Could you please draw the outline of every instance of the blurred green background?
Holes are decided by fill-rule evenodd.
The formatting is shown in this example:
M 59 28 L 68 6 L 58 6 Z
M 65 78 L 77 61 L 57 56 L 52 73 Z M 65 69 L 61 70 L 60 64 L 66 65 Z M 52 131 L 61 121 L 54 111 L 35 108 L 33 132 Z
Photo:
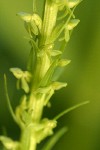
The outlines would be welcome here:
M 74 31 L 70 42 L 66 50 L 66 58 L 73 60 L 70 65 L 66 68 L 60 78 L 61 81 L 67 81 L 68 87 L 60 91 L 56 92 L 52 99 L 52 108 L 46 109 L 45 111 L 45 115 L 50 117 L 54 116 L 61 111 L 75 104 L 88 100 L 90 101 L 90 103 L 66 115 L 59 120 L 58 127 L 68 126 L 69 130 L 65 136 L 55 145 L 54 149 L 59 150 L 63 149 L 64 150 L 100 150 L 100 141 L 99 143 L 100 135 L 100 74 L 100 0 L 84 0 L 78 7 L 76 11 L 76 15 L 81 21 L 77 28 Z M 4 87 L 3 74 L 6 73 L 8 80 L 8 85 L 11 102 L 14 108 L 18 104 L 18 100 L 20 96 L 19 90 L 16 92 L 15 82 L 14 78 L 9 71 L 9 67 L 20 67 L 24 69 L 26 64 L 30 48 L 28 41 L 24 38 L 27 34 L 23 26 L 23 22 L 16 16 L 16 13 L 21 11 L 32 12 L 32 0 L 0 0 L 0 135 L 5 127 L 7 134 L 15 139 L 19 139 L 19 129 L 12 119 L 8 109 L 5 97 Z M 41 0 L 38 5 L 38 9 L 41 10 L 43 1 Z

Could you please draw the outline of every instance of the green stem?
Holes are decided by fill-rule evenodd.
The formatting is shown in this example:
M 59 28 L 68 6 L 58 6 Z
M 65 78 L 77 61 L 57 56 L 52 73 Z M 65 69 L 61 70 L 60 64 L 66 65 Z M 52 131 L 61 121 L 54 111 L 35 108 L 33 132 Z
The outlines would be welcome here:
M 29 102 L 29 107 L 28 105 L 29 109 L 29 113 L 31 114 L 32 120 L 36 123 L 38 123 L 40 120 L 42 116 L 44 104 L 45 96 L 45 94 L 39 94 L 41 95 L 37 94 L 33 93 L 34 94 L 31 94 Z
M 36 140 L 34 128 L 32 125 L 29 125 L 29 126 L 25 128 L 22 132 L 21 141 L 21 150 L 36 150 L 37 141 Z
M 46 50 L 47 52 L 47 44 L 51 44 L 50 40 L 49 42 L 48 40 L 54 27 L 56 23 L 58 8 L 58 7 L 55 3 L 50 0 L 46 0 L 45 5 L 45 7 L 44 16 L 42 29 L 39 41 L 38 43 L 39 43 L 38 47 L 39 47 L 41 53 L 42 49 L 44 51 L 42 55 L 38 56 L 38 52 L 37 55 L 36 68 L 34 72 L 35 72 L 32 83 L 31 92 L 29 98 L 29 106 L 31 106 L 31 109 L 35 111 L 32 113 L 32 117 L 34 121 L 38 121 L 42 118 L 41 117 L 43 111 L 44 103 L 45 96 L 42 94 L 39 95 L 39 99 L 38 96 L 38 95 L 33 93 L 34 91 L 35 93 L 38 88 L 38 86 L 40 82 L 46 73 L 49 68 L 51 64 L 51 58 L 47 55 Z
M 31 92 L 32 90 L 32 92 L 37 89 L 39 84 L 41 80 L 44 76 L 49 68 L 51 63 L 49 58 L 47 54 L 46 53 L 45 51 L 44 54 L 40 56 L 37 56 L 37 58 L 36 62 L 37 60 L 36 64 L 36 68 L 33 79 L 32 84 Z
M 37 53 L 37 57 L 36 66 L 34 77 L 32 84 L 32 88 L 31 88 L 33 92 L 33 90 L 35 87 L 36 89 L 38 84 L 44 76 L 47 71 L 49 68 L 51 64 L 51 61 L 49 57 L 46 52 L 47 50 L 46 46 L 52 44 L 50 43 L 52 42 L 47 40 L 51 38 L 49 38 L 56 23 L 57 17 L 58 8 L 57 4 L 56 4 L 50 0 L 46 0 L 45 5 L 44 17 L 43 22 L 41 34 L 38 42 L 39 43 L 38 46 L 41 52 L 43 49 L 44 53 L 40 56 L 39 57 Z
M 50 43 L 52 42 L 47 40 L 51 38 L 49 38 L 54 27 L 56 23 L 58 8 L 58 7 L 55 3 L 50 0 L 46 0 L 45 5 L 45 9 L 44 13 L 43 24 L 41 33 L 39 41 L 39 45 L 38 46 L 40 49 L 41 52 L 44 47 L 44 53 L 43 55 L 39 57 L 37 56 L 36 68 L 34 77 L 32 85 L 32 92 L 34 88 L 40 81 L 42 79 L 49 68 L 51 64 L 50 59 L 46 52 L 47 51 L 46 46 L 50 44 L 52 44 Z
M 42 79 L 45 75 L 51 64 L 51 58 L 48 56 L 47 51 L 47 45 L 51 44 L 51 41 L 48 40 L 56 23 L 57 14 L 58 10 L 58 8 L 56 4 L 50 0 L 46 0 L 45 5 L 45 7 L 43 23 L 41 34 L 38 43 L 39 43 L 38 46 L 40 50 L 40 53 L 43 51 L 43 52 L 42 56 L 41 54 L 39 56 L 39 51 L 37 52 L 36 67 L 34 72 L 33 79 L 31 87 L 31 91 L 30 91 L 28 107 L 28 112 L 31 116 L 34 123 L 37 124 L 40 122 L 42 116 L 44 105 L 44 104 L 46 93 L 37 93 L 38 87 L 39 89 L 39 84 Z M 21 144 L 22 145 L 21 150 L 36 150 L 37 140 L 35 136 L 34 126 L 29 125 L 29 126 L 24 129 L 24 131 L 22 131 Z M 34 0 L 34 4 L 35 2 L 35 0 Z
M 39 46 L 43 46 L 49 44 L 51 44 L 49 40 L 48 42 L 48 40 L 54 27 L 56 23 L 57 15 L 58 11 L 58 7 L 56 3 L 55 3 L 50 0 L 46 0 L 45 7 L 44 15 L 43 24 L 41 35 L 40 41 L 39 42 Z

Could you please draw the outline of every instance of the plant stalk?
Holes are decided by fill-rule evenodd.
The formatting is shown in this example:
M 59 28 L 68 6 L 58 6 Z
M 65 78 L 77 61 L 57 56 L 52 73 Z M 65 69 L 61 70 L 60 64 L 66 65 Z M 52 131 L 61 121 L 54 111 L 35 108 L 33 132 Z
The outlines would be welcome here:
M 36 92 L 39 87 L 38 86 L 40 82 L 46 73 L 49 68 L 51 64 L 51 60 L 49 56 L 48 56 L 46 52 L 47 50 L 47 45 L 51 44 L 50 40 L 49 42 L 48 40 L 56 23 L 57 14 L 58 10 L 58 8 L 56 4 L 50 0 L 46 0 L 45 5 L 44 17 L 43 22 L 41 34 L 38 42 L 38 46 L 40 50 L 40 52 L 44 49 L 44 53 L 41 55 L 39 56 L 37 53 L 36 67 L 35 72 L 33 78 L 30 95 L 29 98 L 29 112 L 31 115 L 34 122 L 35 123 L 39 123 L 41 119 L 43 111 L 44 106 L 45 96 L 47 94 L 42 93 L 38 94 Z M 21 141 L 23 148 L 20 150 L 36 150 L 36 147 L 37 143 L 35 135 L 35 131 L 29 127 L 26 127 L 22 134 Z M 27 135 L 28 133 L 28 137 Z

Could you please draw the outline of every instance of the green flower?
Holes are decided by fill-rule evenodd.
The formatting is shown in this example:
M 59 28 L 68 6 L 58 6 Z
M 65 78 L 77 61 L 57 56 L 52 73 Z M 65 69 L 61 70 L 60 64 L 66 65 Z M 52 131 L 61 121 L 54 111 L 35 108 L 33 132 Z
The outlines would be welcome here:
M 18 89 L 22 88 L 27 94 L 29 91 L 29 84 L 27 83 L 29 83 L 31 79 L 31 75 L 30 72 L 26 71 L 23 71 L 19 68 L 11 68 L 10 70 L 17 79 L 17 87 Z
M 32 38 L 35 34 L 36 37 L 40 32 L 41 34 L 42 22 L 42 21 L 39 15 L 35 13 L 33 14 L 26 13 L 24 12 L 19 12 L 21 13 L 17 13 L 17 14 L 24 22 L 25 27 L 27 31 L 30 35 Z
M 0 140 L 4 146 L 7 150 L 17 150 L 20 148 L 19 145 L 20 147 L 19 142 L 15 141 L 14 142 L 11 138 L 3 136 L 0 136 Z

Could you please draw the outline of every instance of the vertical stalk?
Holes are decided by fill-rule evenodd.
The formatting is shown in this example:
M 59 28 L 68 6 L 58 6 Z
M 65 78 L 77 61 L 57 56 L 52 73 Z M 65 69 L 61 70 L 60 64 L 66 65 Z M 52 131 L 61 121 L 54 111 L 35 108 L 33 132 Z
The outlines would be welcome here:
M 43 105 L 45 98 L 46 97 L 42 94 L 40 94 L 39 99 L 37 95 L 33 93 L 33 92 L 37 90 L 38 86 L 39 83 L 44 76 L 47 71 L 49 68 L 51 64 L 51 58 L 47 55 L 46 50 L 47 52 L 46 46 L 52 43 L 50 42 L 52 41 L 47 40 L 51 38 L 49 38 L 56 23 L 57 14 L 58 10 L 58 6 L 53 2 L 50 0 L 46 0 L 45 5 L 45 9 L 44 13 L 42 29 L 40 37 L 38 43 L 39 43 L 38 46 L 40 49 L 40 51 L 44 50 L 43 55 L 38 56 L 38 53 L 37 56 L 36 68 L 35 73 L 33 79 L 31 91 L 30 95 L 29 104 L 30 105 L 32 110 L 34 110 L 34 114 L 32 114 L 33 120 L 38 121 L 41 119 L 41 113 L 42 115 L 44 105 Z
M 57 14 L 58 10 L 58 8 L 56 4 L 50 0 L 46 0 L 45 5 L 45 9 L 44 13 L 42 29 L 40 37 L 38 42 L 38 46 L 41 52 L 42 50 L 44 51 L 43 55 L 38 56 L 38 52 L 37 55 L 37 57 L 36 68 L 33 79 L 32 84 L 31 90 L 29 98 L 29 110 L 28 110 L 32 118 L 34 123 L 39 124 L 40 121 L 42 116 L 43 110 L 44 105 L 45 97 L 46 94 L 42 93 L 41 94 L 37 93 L 35 93 L 38 88 L 38 85 L 41 80 L 42 79 L 49 68 L 51 64 L 51 58 L 47 55 L 46 51 L 48 50 L 46 48 L 47 44 L 51 44 L 52 43 L 48 40 L 54 27 L 56 23 Z M 25 128 L 22 132 L 21 142 L 22 144 L 22 149 L 20 150 L 36 150 L 37 140 L 35 136 L 36 132 L 37 131 L 32 131 L 34 130 L 34 126 L 33 128 L 29 127 L 25 127 Z
M 37 148 L 37 144 L 39 143 L 48 136 L 52 135 L 53 134 L 53 130 L 56 126 L 57 124 L 57 120 L 62 116 L 72 110 L 82 105 L 88 103 L 86 102 L 78 105 L 68 109 L 64 111 L 54 118 L 55 119 L 50 120 L 47 118 L 42 118 L 43 109 L 47 104 L 50 98 L 54 93 L 54 91 L 66 86 L 67 85 L 66 83 L 54 82 L 49 82 L 52 76 L 53 71 L 54 71 L 57 66 L 57 64 L 62 67 L 68 64 L 68 60 L 59 60 L 61 52 L 62 51 L 63 52 L 65 45 L 68 40 L 66 40 L 66 34 L 70 35 L 71 31 L 78 23 L 80 21 L 76 19 L 69 22 L 73 14 L 74 9 L 76 8 L 77 3 L 72 2 L 75 6 L 71 6 L 72 10 L 72 11 L 68 9 L 69 15 L 69 16 L 63 26 L 59 24 L 59 26 L 56 26 L 57 15 L 59 6 L 58 5 L 55 0 L 45 0 L 44 4 L 45 8 L 43 15 L 43 19 L 41 21 L 41 19 L 37 13 L 37 3 L 36 5 L 37 0 L 33 0 L 33 13 L 36 13 L 34 14 L 30 14 L 22 12 L 19 15 L 23 21 L 24 19 L 25 26 L 31 37 L 30 42 L 32 47 L 32 51 L 35 47 L 36 49 L 35 54 L 36 60 L 35 62 L 36 66 L 34 70 L 33 63 L 33 50 L 30 55 L 31 56 L 28 68 L 25 72 L 19 68 L 12 68 L 11 71 L 16 78 L 18 83 L 18 87 L 24 90 L 24 92 L 25 92 L 20 105 L 17 107 L 14 114 L 9 102 L 9 96 L 8 98 L 7 87 L 6 89 L 6 93 L 10 110 L 14 119 L 19 125 L 21 128 L 21 135 L 20 142 L 17 142 L 5 137 L 1 136 L 0 137 L 1 142 L 3 143 L 6 149 L 17 150 L 36 150 Z M 53 49 L 54 41 L 55 40 L 52 40 L 53 35 L 58 37 L 62 32 L 63 31 L 65 31 L 64 36 L 64 42 L 61 46 L 60 51 L 56 50 Z M 66 6 L 67 2 L 61 1 L 59 1 L 59 5 L 61 2 L 61 6 L 67 7 Z M 68 26 L 68 22 L 71 27 L 69 29 Z M 5 87 L 7 86 L 5 82 Z M 31 85 L 29 84 L 31 81 Z M 64 12 L 63 10 L 62 13 Z M 32 73 L 33 70 L 33 75 Z
M 40 93 L 42 94 L 37 94 L 33 93 L 32 95 L 31 93 L 29 104 L 29 113 L 31 113 L 32 118 L 35 123 L 39 123 L 40 120 L 42 116 L 44 103 L 45 98 L 45 94 Z
M 41 34 L 38 42 L 39 43 L 38 46 L 40 49 L 41 52 L 43 50 L 44 51 L 42 55 L 38 57 L 37 55 L 37 57 L 36 68 L 33 81 L 32 86 L 32 91 L 35 87 L 40 81 L 44 76 L 49 67 L 50 67 L 51 63 L 51 58 L 49 58 L 46 52 L 47 51 L 46 46 L 54 43 L 50 43 L 52 42 L 48 40 L 51 38 L 49 38 L 56 23 L 58 8 L 57 4 L 53 2 L 50 0 L 46 0 L 45 5 L 45 9 L 44 13 L 43 22 Z
M 44 16 L 43 21 L 43 25 L 40 39 L 39 44 L 40 48 L 42 46 L 48 45 L 46 44 L 51 44 L 49 40 L 48 42 L 48 38 L 49 38 L 54 27 L 56 23 L 57 13 L 58 11 L 58 7 L 56 3 L 52 2 L 52 0 L 46 0 L 45 7 Z
M 30 125 L 26 127 L 25 130 L 22 131 L 21 140 L 21 150 L 36 150 L 37 145 L 37 141 L 35 140 L 37 140 L 35 136 L 34 127 L 31 125 Z

